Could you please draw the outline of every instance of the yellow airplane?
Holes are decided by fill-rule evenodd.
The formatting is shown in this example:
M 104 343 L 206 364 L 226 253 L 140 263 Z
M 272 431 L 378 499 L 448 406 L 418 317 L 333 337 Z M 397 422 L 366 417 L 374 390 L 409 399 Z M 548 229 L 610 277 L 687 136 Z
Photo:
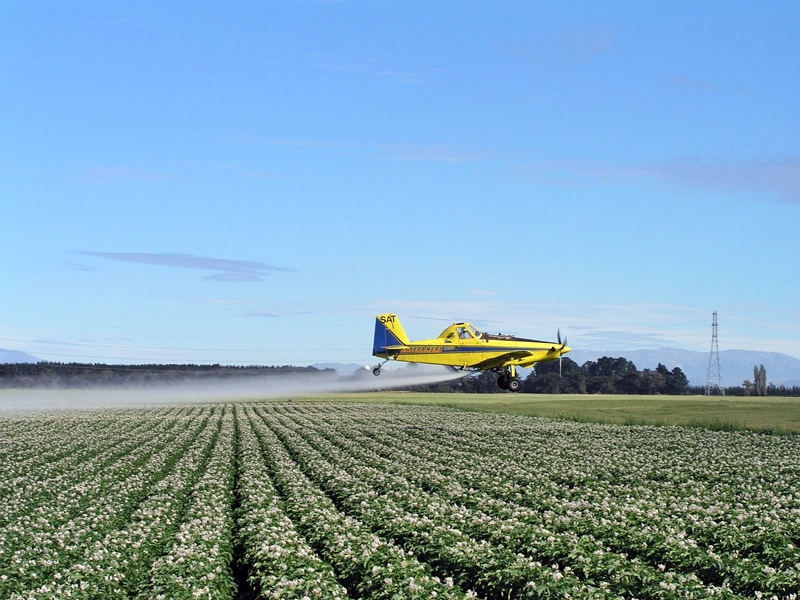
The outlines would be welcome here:
M 410 342 L 396 314 L 384 314 L 376 317 L 373 355 L 386 360 L 373 369 L 373 374 L 379 376 L 383 365 L 390 360 L 441 365 L 460 370 L 491 371 L 499 373 L 497 384 L 501 389 L 518 392 L 522 384 L 516 373 L 516 367 L 530 367 L 539 362 L 560 359 L 562 355 L 570 351 L 565 338 L 562 344 L 559 330 L 558 343 L 526 339 L 504 334 L 490 334 L 479 331 L 468 322 L 455 323 L 445 329 L 437 338 Z

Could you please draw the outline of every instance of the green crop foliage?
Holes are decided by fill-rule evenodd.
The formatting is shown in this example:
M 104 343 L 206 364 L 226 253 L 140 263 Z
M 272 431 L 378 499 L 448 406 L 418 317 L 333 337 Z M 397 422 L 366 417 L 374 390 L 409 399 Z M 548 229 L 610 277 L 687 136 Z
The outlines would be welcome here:
M 337 402 L 312 400 L 84 411 L 34 412 L 0 416 L 0 597 L 18 600 L 54 598 L 344 599 L 515 598 L 603 599 L 740 598 L 797 600 L 800 578 L 800 435 L 767 435 L 745 429 L 725 415 L 688 416 L 707 419 L 682 427 L 644 424 L 650 416 L 629 409 L 641 399 L 605 398 L 606 402 L 633 402 L 616 410 L 633 425 L 597 423 L 579 406 L 552 405 L 566 418 L 554 419 L 502 413 L 512 402 L 535 403 L 530 397 L 502 396 L 485 412 L 478 397 L 469 410 L 417 404 L 432 398 L 404 394 L 345 397 Z M 462 397 L 450 397 L 453 407 L 464 407 Z

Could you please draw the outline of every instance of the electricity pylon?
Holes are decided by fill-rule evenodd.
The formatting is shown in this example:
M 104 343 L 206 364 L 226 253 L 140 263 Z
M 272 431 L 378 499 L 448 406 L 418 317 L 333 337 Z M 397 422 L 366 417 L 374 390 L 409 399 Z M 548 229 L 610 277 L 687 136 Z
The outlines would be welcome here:
M 712 321 L 712 337 L 705 390 L 705 395 L 710 396 L 713 389 L 717 389 L 719 395 L 725 396 L 725 392 L 721 373 L 718 342 L 718 329 L 717 312 L 714 310 Z

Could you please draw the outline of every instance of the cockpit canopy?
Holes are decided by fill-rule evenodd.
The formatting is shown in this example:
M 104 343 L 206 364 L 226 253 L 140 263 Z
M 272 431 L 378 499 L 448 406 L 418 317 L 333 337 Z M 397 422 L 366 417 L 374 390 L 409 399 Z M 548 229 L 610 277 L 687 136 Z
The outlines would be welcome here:
M 456 323 L 447 328 L 438 336 L 447 340 L 454 341 L 457 339 L 463 340 L 480 339 L 484 334 L 478 330 L 470 323 L 466 322 L 462 323 Z
M 519 338 L 515 336 L 501 333 L 491 334 L 478 330 L 470 322 L 463 322 L 453 324 L 444 330 L 438 337 L 443 339 L 447 342 L 454 343 L 458 341 L 482 340 L 487 341 L 491 340 L 498 341 L 517 341 L 528 342 L 539 341 L 525 338 Z

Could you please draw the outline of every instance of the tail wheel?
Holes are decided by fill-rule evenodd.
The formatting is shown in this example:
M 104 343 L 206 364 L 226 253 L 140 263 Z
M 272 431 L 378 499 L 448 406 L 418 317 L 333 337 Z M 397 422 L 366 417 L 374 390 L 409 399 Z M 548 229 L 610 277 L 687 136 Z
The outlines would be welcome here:
M 372 372 L 374 376 L 379 376 L 381 372 L 381 368 L 379 367 L 377 367 L 373 369 Z
M 509 388 L 509 379 L 508 375 L 504 374 L 498 377 L 497 382 L 498 387 L 499 387 L 504 390 L 508 390 Z
M 521 387 L 521 383 L 520 379 L 516 377 L 513 377 L 508 380 L 507 385 L 507 390 L 514 392 L 519 392 Z

